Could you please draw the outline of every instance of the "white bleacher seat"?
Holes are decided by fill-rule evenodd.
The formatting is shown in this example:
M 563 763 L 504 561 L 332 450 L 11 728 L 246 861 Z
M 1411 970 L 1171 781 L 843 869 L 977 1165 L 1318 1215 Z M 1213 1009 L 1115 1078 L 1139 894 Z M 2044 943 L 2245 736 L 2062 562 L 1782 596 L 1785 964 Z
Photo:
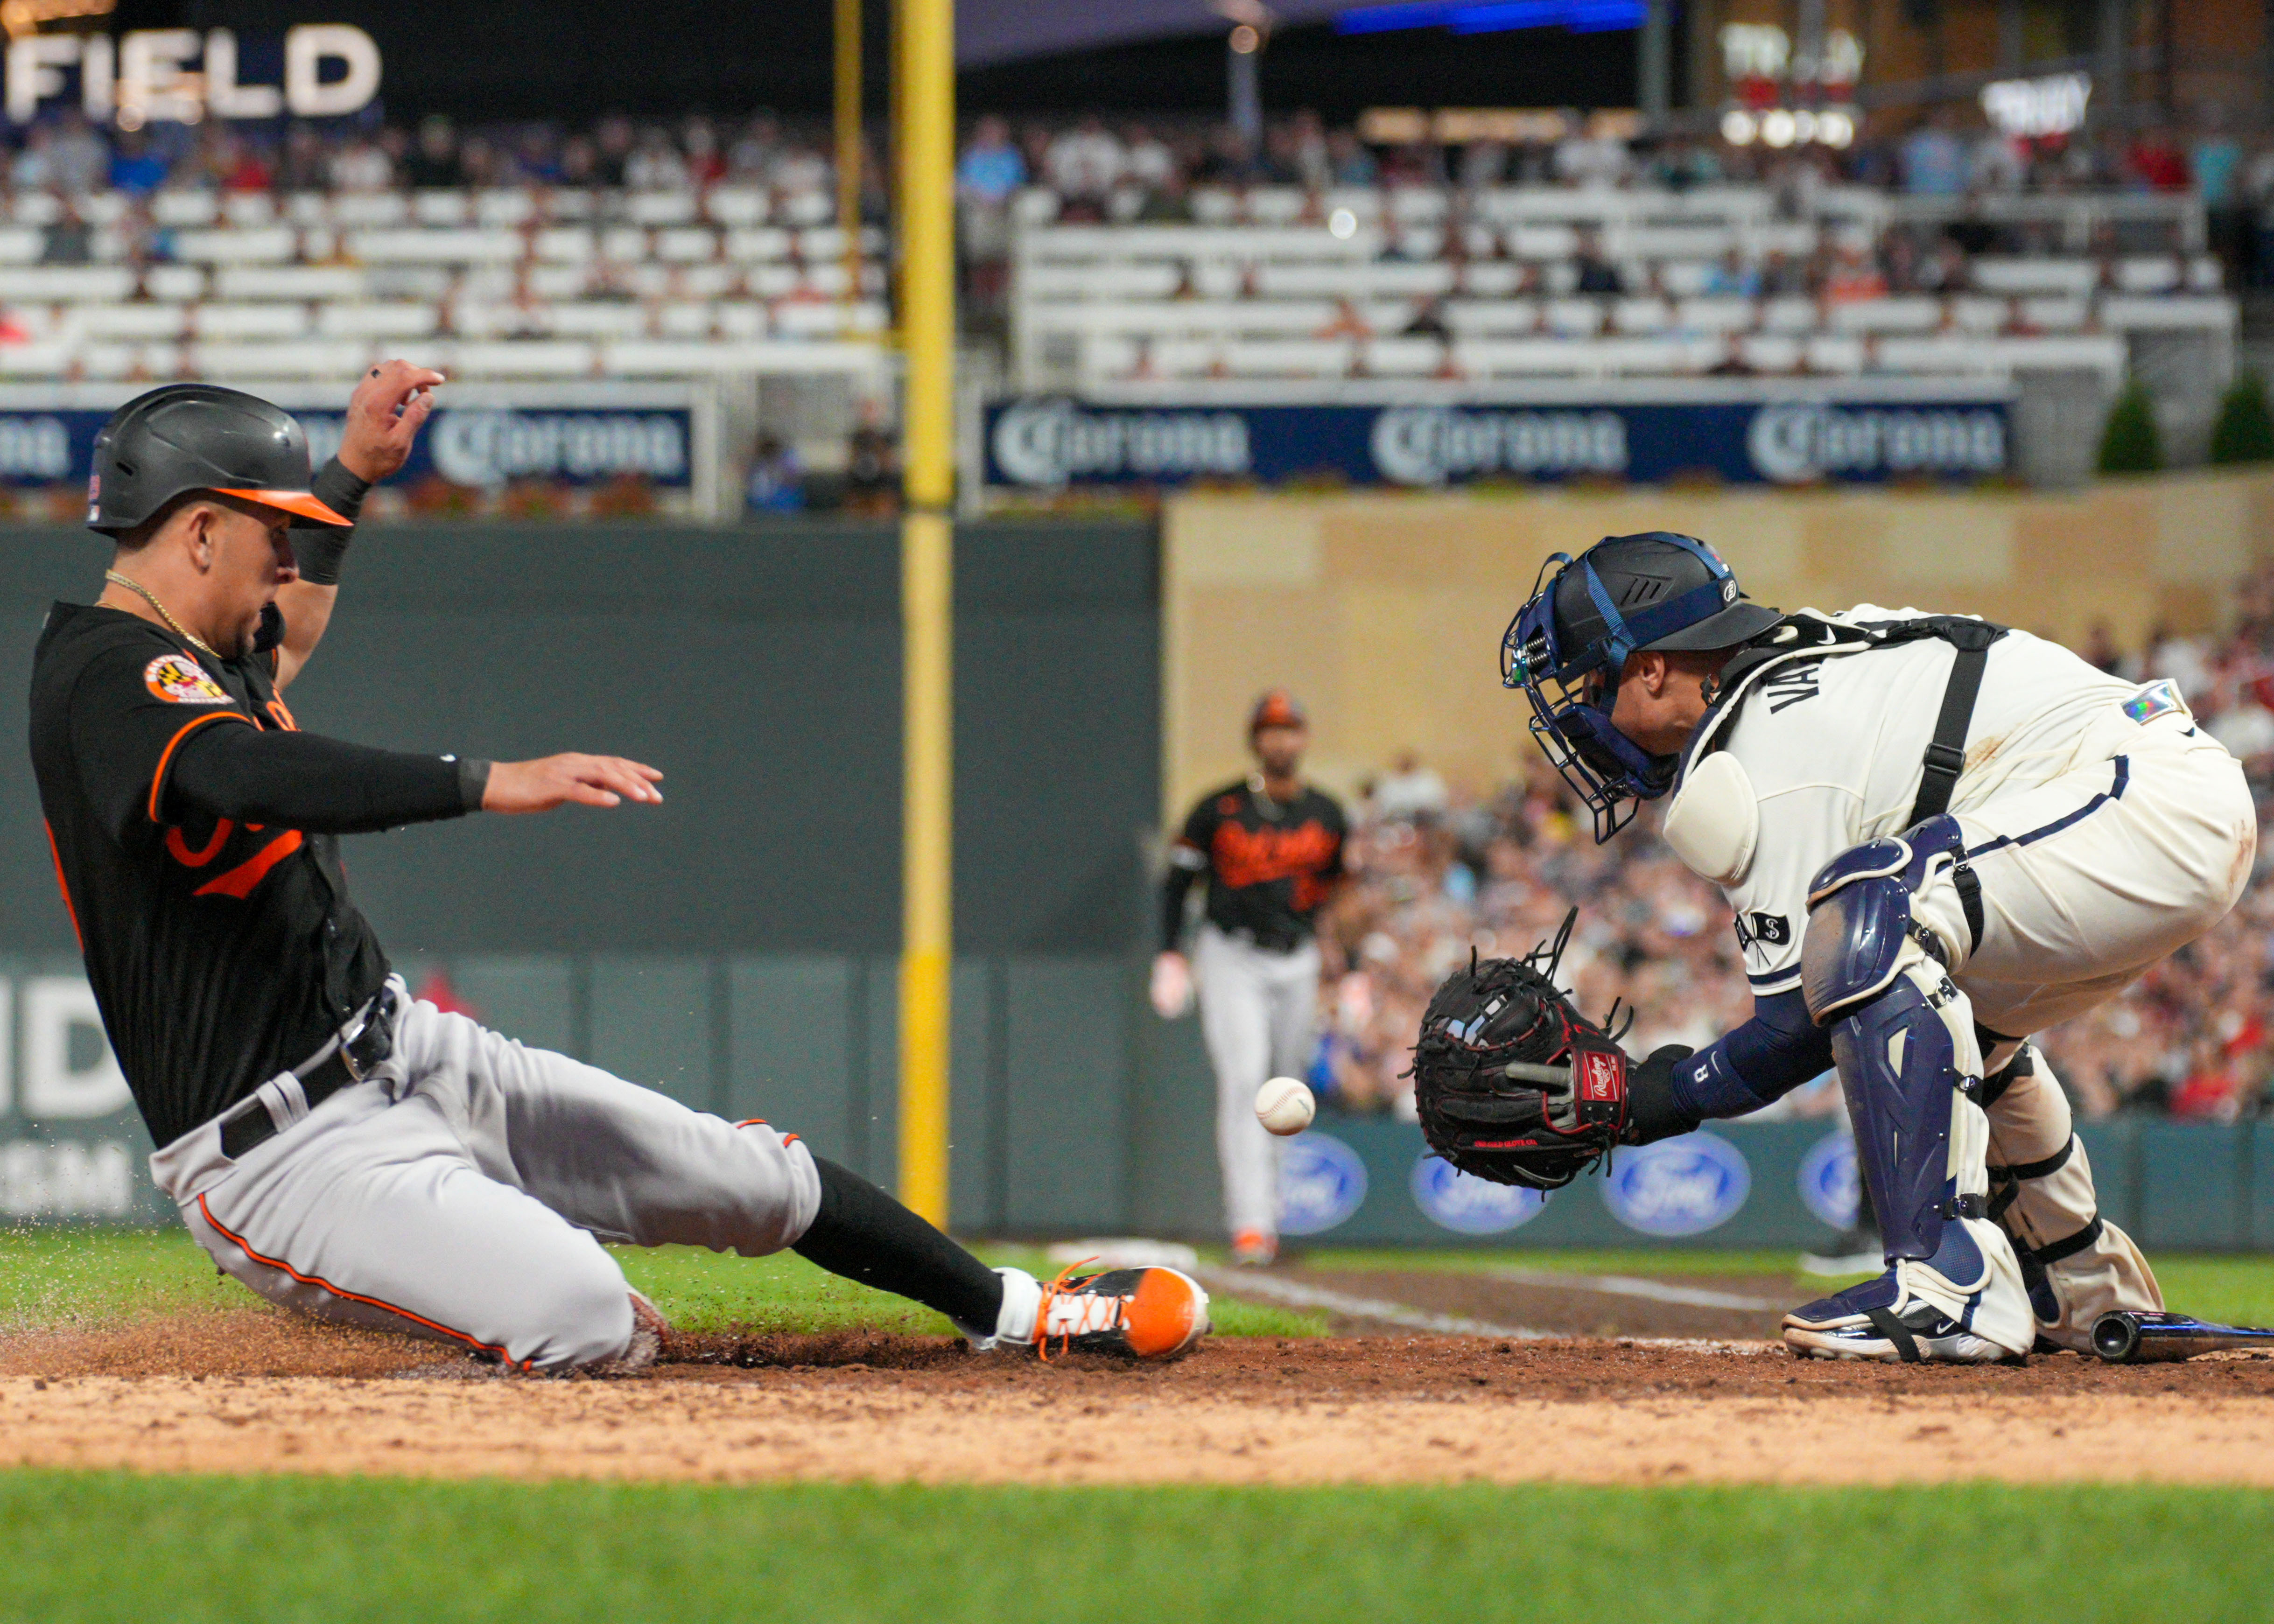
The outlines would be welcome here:
M 633 223 L 644 226 L 674 226 L 691 223 L 697 216 L 700 200 L 697 193 L 688 191 L 633 192 L 627 196 L 625 207 L 626 217 Z
M 1194 292 L 1202 298 L 1221 300 L 1239 298 L 1246 290 L 1246 276 L 1241 267 L 1236 264 L 1213 261 L 1193 263 L 1189 269 Z
M 1224 366 L 1231 375 L 1244 377 L 1297 377 L 1329 378 L 1347 375 L 1356 357 L 1356 341 L 1345 339 L 1302 339 L 1272 340 L 1237 339 L 1224 345 Z
M 1261 187 L 1251 190 L 1246 196 L 1246 217 L 1255 223 L 1267 226 L 1285 226 L 1293 224 L 1301 219 L 1308 202 L 1307 194 L 1299 189 L 1290 187 Z
M 1357 298 L 1391 297 L 1424 297 L 1451 292 L 1457 267 L 1448 262 L 1384 260 L 1360 266 L 1335 266 L 1265 264 L 1255 267 L 1254 281 L 1259 297 L 1344 297 Z
M 184 265 L 157 265 L 148 268 L 144 274 L 143 289 L 149 297 L 166 300 L 188 301 L 204 297 L 207 287 L 207 274 L 202 267 Z
M 1475 297 L 1504 297 L 1516 296 L 1524 286 L 1525 268 L 1514 261 L 1493 259 L 1470 260 L 1460 267 L 1457 282 L 1461 292 Z
M 405 193 L 391 192 L 343 193 L 331 197 L 329 212 L 332 223 L 343 229 L 381 229 L 403 225 L 410 221 L 410 202 Z
M 1740 233 L 1740 242 L 1748 258 L 1757 259 L 1771 253 L 1781 253 L 1793 259 L 1803 258 L 1816 252 L 1821 237 L 1815 224 L 1804 222 L 1765 222 L 1744 228 Z
M 1621 298 L 1611 307 L 1609 326 L 1621 334 L 1639 335 L 1660 333 L 1674 325 L 1675 316 L 1672 307 L 1662 298 Z
M 1538 267 L 1538 288 L 1550 297 L 1570 297 L 1575 293 L 1578 281 L 1578 267 L 1568 259 L 1546 263 Z
M 207 225 L 218 217 L 218 200 L 211 190 L 169 188 L 154 193 L 149 200 L 152 220 L 156 225 L 172 228 L 188 228 Z
M 2011 320 L 2013 312 L 2010 300 L 1977 296 L 1956 296 L 1947 301 L 1953 326 L 1962 332 L 1976 335 L 1993 335 L 2002 330 Z
M 546 215 L 553 222 L 585 222 L 595 219 L 601 212 L 601 194 L 593 190 L 581 187 L 561 187 L 549 192 L 546 199 Z
M 79 346 L 49 340 L 26 343 L 0 345 L 0 377 L 53 378 L 68 372 Z
M 180 338 L 188 328 L 187 306 L 172 302 L 136 302 L 113 304 L 101 304 L 82 307 L 74 314 L 77 331 L 90 338 L 150 340 Z
M 2224 267 L 2217 257 L 2206 254 L 2198 256 L 2187 266 L 2186 284 L 2189 290 L 2199 292 L 2217 292 L 2224 288 Z
M 1687 339 L 1677 337 L 1630 337 L 1605 341 L 1587 347 L 1593 366 L 1604 372 L 1623 375 L 1686 375 L 1702 372 L 1722 358 L 1726 346 L 1719 339 Z
M 280 263 L 294 259 L 298 244 L 298 233 L 289 226 L 275 226 L 255 229 L 222 229 L 184 230 L 176 236 L 176 256 L 185 260 L 213 263 Z
M 1890 336 L 1881 339 L 1876 348 L 1875 363 L 1879 370 L 1898 373 L 1961 374 L 1998 370 L 1994 350 L 1977 338 L 1957 334 L 1926 336 Z
M 518 187 L 486 188 L 475 193 L 473 199 L 473 216 L 475 223 L 487 228 L 516 227 L 537 220 L 538 213 L 537 198 L 530 189 Z
M 1393 226 L 1382 233 L 1385 262 L 1436 260 L 1445 251 L 1445 233 L 1442 229 L 1433 225 Z M 1388 249 L 1394 244 L 1398 252 L 1395 256 L 1389 255 Z
M 286 299 L 355 299 L 366 296 L 367 275 L 361 267 L 351 266 L 250 266 L 227 265 L 215 270 L 214 284 L 215 297 L 230 300 Z
M 2114 267 L 2114 282 L 2116 289 L 2126 295 L 2147 295 L 2173 291 L 2181 286 L 2187 273 L 2177 257 L 2169 255 L 2121 259 Z
M 275 342 L 196 342 L 184 348 L 185 359 L 198 372 L 210 377 L 251 379 L 350 376 L 361 371 L 371 347 L 358 342 L 333 340 L 302 340 Z
M 242 229 L 250 229 L 271 225 L 276 222 L 277 211 L 274 199 L 267 192 L 230 192 L 222 198 L 220 207 L 221 220 L 229 225 Z
M 715 299 L 737 290 L 742 282 L 741 267 L 721 261 L 712 260 L 674 267 L 674 295 L 690 299 Z
M 1089 335 L 1081 342 L 1076 370 L 1090 380 L 1124 380 L 1136 373 L 1141 363 L 1150 365 L 1149 347 L 1143 341 L 1111 335 Z
M 318 307 L 317 330 L 326 337 L 372 339 L 424 338 L 432 336 L 439 327 L 439 312 L 435 305 L 428 302 L 387 301 L 371 303 L 357 302 L 328 304 Z
M 1219 369 L 1219 345 L 1211 340 L 1159 340 L 1148 346 L 1152 372 L 1160 377 L 1182 378 L 1209 376 Z
M 553 305 L 544 327 L 549 332 L 564 337 L 609 338 L 639 337 L 647 335 L 651 327 L 651 312 L 640 304 L 614 301 L 591 301 Z
M 850 290 L 845 267 L 837 261 L 807 264 L 800 274 L 798 286 L 800 292 L 817 297 L 833 300 Z
M 592 344 L 579 342 L 532 340 L 519 342 L 464 342 L 441 348 L 453 375 L 471 378 L 579 377 L 593 373 L 597 354 Z
M 542 299 L 570 299 L 583 297 L 591 281 L 591 271 L 584 265 L 534 265 L 527 269 L 524 279 L 529 291 L 533 297 Z
M 2121 377 L 2129 365 L 2125 340 L 2113 335 L 2001 338 L 1986 342 L 1983 346 L 1994 364 L 2004 372 L 2097 370 L 2112 383 Z
M 329 228 L 319 226 L 300 229 L 298 259 L 306 263 L 326 263 L 343 258 L 340 234 Z
M 809 338 L 833 337 L 843 334 L 880 331 L 882 307 L 868 301 L 851 301 L 797 299 L 778 305 L 772 312 L 774 330 L 783 337 Z
M 1386 195 L 1387 212 L 1390 218 L 1403 224 L 1410 225 L 1443 221 L 1449 210 L 1449 199 L 1444 191 L 1431 187 L 1397 186 L 1388 189 Z
M 2083 297 L 2024 297 L 2016 302 L 2019 320 L 2023 326 L 2049 333 L 2077 331 L 2084 327 L 2090 314 L 2090 305 Z
M 1804 347 L 1807 365 L 1810 372 L 1831 375 L 1849 375 L 1863 372 L 1867 358 L 1865 343 L 1862 339 L 1843 335 L 1818 334 L 1806 339 Z
M 1564 338 L 1592 338 L 1600 332 L 1605 318 L 1604 302 L 1591 297 L 1549 299 L 1543 307 L 1544 324 L 1548 330 Z
M 1436 374 L 1446 364 L 1447 346 L 1434 338 L 1389 336 L 1367 340 L 1360 348 L 1360 365 L 1367 374 L 1387 377 L 1426 377 Z
M 1675 326 L 1683 330 L 1702 333 L 1726 333 L 1747 331 L 1753 327 L 1759 317 L 1754 300 L 1737 297 L 1721 296 L 1682 299 L 1675 310 Z
M 1828 326 L 1835 332 L 1849 334 L 1918 334 L 1933 332 L 1941 326 L 1943 315 L 1941 301 L 1927 296 L 1912 295 L 1840 302 L 1830 307 Z
M 1803 358 L 1803 342 L 1791 335 L 1778 333 L 1753 333 L 1742 335 L 1737 341 L 1737 354 L 1745 365 L 1760 372 L 1781 374 L 1794 372 L 1799 368 Z
M 2191 295 L 2174 295 L 2162 297 L 2126 297 L 2112 296 L 2102 299 L 2098 311 L 2104 327 L 2130 331 L 2149 330 L 2177 331 L 2181 330 L 2225 331 L 2236 326 L 2239 308 L 2230 297 Z
M 1114 299 L 1166 299 L 1173 296 L 1183 279 L 1178 267 L 1163 262 L 1130 265 L 1073 266 L 1037 265 L 1020 268 L 1016 287 L 1020 299 L 1076 300 Z
M 1737 243 L 1735 230 L 1727 227 L 1648 227 L 1634 226 L 1608 233 L 1604 240 L 1605 252 L 1612 255 L 1655 260 L 1688 259 L 1717 259 Z
M 828 225 L 801 229 L 796 234 L 794 244 L 794 256 L 809 261 L 818 259 L 840 261 L 845 252 L 845 235 L 837 226 Z M 862 257 L 873 258 L 883 254 L 885 247 L 884 234 L 876 227 L 865 226 L 858 233 Z
M 122 300 L 132 297 L 136 281 L 132 269 L 123 267 L 0 267 L 0 302 L 19 303 Z
M 539 229 L 531 238 L 531 252 L 537 260 L 559 264 L 586 264 L 597 256 L 597 238 L 589 228 L 556 226 Z
M 1706 261 L 1684 260 L 1669 260 L 1657 266 L 1660 288 L 1668 295 L 1679 298 L 1703 297 L 1711 284 L 1716 267 Z
M 656 312 L 656 331 L 659 336 L 669 340 L 708 340 L 715 327 L 712 307 L 706 302 L 673 302 L 661 306 Z
M 1218 186 L 1200 186 L 1193 189 L 1187 197 L 1195 221 L 1202 225 L 1221 227 L 1231 224 L 1239 216 L 1239 199 L 1231 192 Z
M 1452 359 L 1457 370 L 1471 377 L 1488 376 L 1570 375 L 1592 371 L 1585 357 L 1592 346 L 1555 339 L 1462 339 L 1453 346 Z
M 745 273 L 744 281 L 748 291 L 756 297 L 773 299 L 787 297 L 796 292 L 801 283 L 801 273 L 797 266 L 786 262 L 752 267 Z
M 1056 219 L 1060 210 L 1060 200 L 1053 191 L 1043 186 L 1028 186 L 1013 197 L 1011 207 L 1012 217 L 1021 225 L 1029 228 L 1046 226 Z
M 478 288 L 486 278 L 499 278 L 509 290 L 513 285 L 512 269 L 503 267 L 459 268 L 443 266 L 398 264 L 363 267 L 367 296 L 375 298 L 442 298 L 459 284 Z
M 818 190 L 807 190 L 785 194 L 779 201 L 777 212 L 779 219 L 794 227 L 815 227 L 823 225 L 834 218 L 836 211 L 835 199 L 832 193 Z
M 44 235 L 39 229 L 21 226 L 0 227 L 0 264 L 19 265 L 37 262 L 44 244 Z
M 329 193 L 309 191 L 291 193 L 285 199 L 282 212 L 286 222 L 303 227 L 329 226 L 334 223 Z M 208 215 L 207 221 L 187 221 L 183 223 L 205 224 L 214 216 Z
M 720 303 L 714 307 L 718 331 L 722 339 L 750 341 L 765 338 L 772 331 L 770 313 L 764 304 L 749 300 L 732 300 Z
M 1457 336 L 1521 336 L 1537 333 L 1540 323 L 1540 304 L 1534 299 L 1449 300 L 1443 308 L 1447 324 Z
M 180 346 L 164 342 L 87 342 L 75 347 L 73 359 L 78 374 L 88 380 L 156 381 L 176 378 L 183 369 Z
M 348 234 L 347 245 L 350 256 L 370 262 L 399 262 L 440 264 L 510 263 L 523 257 L 520 236 L 508 229 L 463 229 L 361 230 Z
M 727 228 L 749 228 L 764 224 L 770 210 L 769 195 L 761 188 L 722 185 L 711 191 L 704 199 L 704 212 L 712 222 Z
M 726 258 L 741 262 L 749 263 L 779 260 L 788 258 L 793 242 L 792 234 L 784 229 L 759 227 L 731 229 L 727 235 L 725 246 Z
M 463 192 L 444 189 L 421 189 L 411 194 L 411 217 L 418 224 L 426 227 L 453 227 L 465 225 L 473 219 L 472 199 Z M 484 222 L 485 224 L 506 224 L 506 222 Z
M 2100 277 L 2097 264 L 2087 259 L 1975 258 L 1969 269 L 1974 288 L 1984 292 L 1999 294 L 2081 297 L 2091 291 Z
M 650 233 L 642 227 L 616 225 L 605 228 L 599 236 L 599 255 L 604 259 L 619 264 L 630 264 L 644 261 L 649 258 L 651 243 Z
M 1813 299 L 1797 296 L 1782 296 L 1764 300 L 1761 304 L 1760 325 L 1763 331 L 1776 333 L 1796 334 L 1811 332 L 1818 325 L 1818 308 Z
M 197 307 L 192 317 L 195 332 L 200 341 L 285 340 L 300 338 L 308 333 L 310 323 L 308 307 L 296 303 L 264 303 L 257 304 L 209 304 Z
M 9 204 L 9 217 L 14 223 L 45 227 L 63 218 L 64 200 L 52 193 L 44 192 L 18 192 Z
M 719 234 L 711 228 L 703 226 L 681 226 L 659 229 L 655 235 L 654 252 L 657 258 L 667 262 L 686 263 L 716 259 L 719 247 Z
M 748 369 L 751 364 L 734 346 L 687 340 L 625 340 L 609 343 L 602 352 L 602 369 L 608 376 L 663 376 Z

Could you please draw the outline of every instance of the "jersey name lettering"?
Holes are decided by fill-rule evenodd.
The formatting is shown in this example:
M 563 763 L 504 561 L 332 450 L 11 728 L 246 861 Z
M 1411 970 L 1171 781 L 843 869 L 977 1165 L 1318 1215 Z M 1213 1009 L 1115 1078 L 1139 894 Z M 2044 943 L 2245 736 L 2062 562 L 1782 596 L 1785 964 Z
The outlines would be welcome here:
M 1772 714 L 1817 696 L 1822 664 L 1821 660 L 1804 663 L 1779 673 L 1765 680 L 1761 690 Z

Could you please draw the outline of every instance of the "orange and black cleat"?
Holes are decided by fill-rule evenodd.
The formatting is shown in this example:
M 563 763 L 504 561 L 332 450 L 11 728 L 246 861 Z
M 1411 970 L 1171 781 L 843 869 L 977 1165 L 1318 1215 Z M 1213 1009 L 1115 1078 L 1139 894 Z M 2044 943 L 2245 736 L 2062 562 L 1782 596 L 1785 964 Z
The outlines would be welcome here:
M 1070 1269 L 1056 1281 L 1043 1284 L 1033 1341 L 1042 1358 L 1064 1351 L 1112 1354 L 1141 1359 L 1170 1358 L 1186 1353 L 1210 1327 L 1208 1294 L 1195 1281 L 1173 1268 L 1149 1267 L 1111 1270 L 1088 1276 L 1074 1276 Z

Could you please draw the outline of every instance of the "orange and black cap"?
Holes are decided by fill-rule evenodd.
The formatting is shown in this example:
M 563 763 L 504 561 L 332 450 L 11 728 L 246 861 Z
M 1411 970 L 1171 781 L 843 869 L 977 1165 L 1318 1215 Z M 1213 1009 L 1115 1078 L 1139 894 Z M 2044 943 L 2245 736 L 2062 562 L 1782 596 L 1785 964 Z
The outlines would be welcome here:
M 1275 688 L 1266 692 L 1257 700 L 1250 713 L 1248 729 L 1251 735 L 1264 727 L 1285 727 L 1302 728 L 1307 726 L 1307 716 L 1300 703 L 1284 689 Z
M 111 536 L 124 535 L 147 523 L 170 502 L 185 494 L 207 491 L 287 513 L 298 523 L 345 528 L 352 523 L 312 494 L 310 456 L 305 430 L 281 407 L 245 392 L 208 384 L 177 384 L 146 392 L 117 410 L 96 437 L 89 489 L 88 528 Z

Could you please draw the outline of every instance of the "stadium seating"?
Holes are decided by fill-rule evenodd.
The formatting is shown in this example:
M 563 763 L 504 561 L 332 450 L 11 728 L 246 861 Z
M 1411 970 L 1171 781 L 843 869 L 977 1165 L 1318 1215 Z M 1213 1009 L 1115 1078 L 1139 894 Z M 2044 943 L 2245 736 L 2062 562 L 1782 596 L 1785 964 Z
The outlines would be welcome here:
M 1798 372 L 1834 376 L 1871 372 L 1998 378 L 2029 370 L 2090 369 L 2113 380 L 2131 365 L 2134 335 L 2194 332 L 2231 344 L 2238 313 L 2202 244 L 2201 209 L 2187 199 L 2133 199 L 2114 213 L 2161 231 L 2157 252 L 1971 255 L 1943 286 L 1888 292 L 1869 267 L 1880 234 L 1937 219 L 1913 200 L 1849 187 L 1826 191 L 1806 217 L 1789 217 L 1766 187 L 1665 192 L 1534 187 L 1457 192 L 1411 186 L 1306 193 L 1292 188 L 1201 189 L 1189 198 L 1193 223 L 1057 224 L 1060 199 L 1037 188 L 1016 199 L 1011 259 L 1012 378 L 1026 389 L 1099 387 L 1133 379 L 1612 376 Z M 2059 222 L 2059 242 L 2086 242 L 2113 207 L 2103 199 L 2025 199 L 2029 220 Z M 1763 279 L 1815 290 L 1763 293 Z

